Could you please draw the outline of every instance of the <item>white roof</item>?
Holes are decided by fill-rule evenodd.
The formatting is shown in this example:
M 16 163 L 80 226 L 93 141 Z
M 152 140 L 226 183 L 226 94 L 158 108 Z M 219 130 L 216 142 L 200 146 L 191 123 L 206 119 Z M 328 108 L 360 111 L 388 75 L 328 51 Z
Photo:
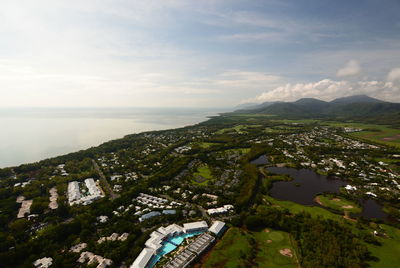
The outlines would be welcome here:
M 186 223 L 183 225 L 185 230 L 198 229 L 204 228 L 208 228 L 208 226 L 207 222 L 203 221 L 200 221 L 196 222 Z
M 130 267 L 131 268 L 145 268 L 146 266 L 150 261 L 155 251 L 151 249 L 147 248 L 144 248 L 136 259 Z
M 53 259 L 50 257 L 45 257 L 40 259 L 39 259 L 34 262 L 33 263 L 35 267 L 42 268 L 47 268 L 51 266 L 52 264 Z
M 224 227 L 225 225 L 225 223 L 221 221 L 215 221 L 209 229 L 209 231 L 217 235 L 219 234 Z

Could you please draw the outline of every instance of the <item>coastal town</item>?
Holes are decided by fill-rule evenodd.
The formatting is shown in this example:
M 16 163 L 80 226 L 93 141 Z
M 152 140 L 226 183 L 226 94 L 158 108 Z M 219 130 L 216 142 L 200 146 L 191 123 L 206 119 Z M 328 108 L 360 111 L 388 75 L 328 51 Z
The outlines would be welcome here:
M 21 244 L 30 237 L 54 239 L 53 254 L 33 253 L 29 262 L 36 267 L 51 267 L 59 263 L 67 262 L 76 265 L 85 264 L 100 268 L 107 267 L 186 267 L 204 261 L 202 257 L 211 252 L 225 236 L 240 226 L 245 210 L 258 210 L 263 207 L 270 188 L 275 180 L 290 181 L 288 176 L 276 174 L 269 169 L 272 167 L 305 170 L 344 182 L 335 199 L 347 199 L 356 203 L 360 200 L 372 199 L 379 203 L 385 212 L 398 219 L 400 214 L 397 206 L 400 195 L 400 169 L 398 165 L 400 158 L 397 149 L 355 138 L 351 134 L 363 131 L 357 128 L 340 127 L 317 123 L 258 120 L 253 123 L 234 121 L 220 126 L 217 118 L 204 123 L 179 129 L 134 134 L 89 150 L 32 164 L 3 170 L 0 184 L 7 192 L 2 192 L 2 213 L 7 212 L 7 216 L 2 216 L 3 225 L 15 227 Z M 5 237 L 7 249 L 11 252 L 18 250 L 10 238 Z M 316 202 L 315 206 L 323 206 L 323 202 Z M 281 252 L 292 252 L 282 247 Z M 344 212 L 332 211 L 339 215 Z M 352 220 L 358 219 L 354 213 Z

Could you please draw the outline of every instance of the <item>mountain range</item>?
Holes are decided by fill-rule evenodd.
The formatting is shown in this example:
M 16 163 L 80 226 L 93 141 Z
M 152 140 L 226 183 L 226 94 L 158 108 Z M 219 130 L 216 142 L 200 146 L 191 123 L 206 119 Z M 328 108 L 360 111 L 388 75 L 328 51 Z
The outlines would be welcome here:
M 269 114 L 282 117 L 295 118 L 331 118 L 336 117 L 345 118 L 390 117 L 394 117 L 398 122 L 400 119 L 400 103 L 391 103 L 364 95 L 356 95 L 352 96 L 338 98 L 328 102 L 313 98 L 303 98 L 293 102 L 265 102 L 260 104 L 248 106 L 244 109 L 236 110 L 235 113 L 245 113 Z

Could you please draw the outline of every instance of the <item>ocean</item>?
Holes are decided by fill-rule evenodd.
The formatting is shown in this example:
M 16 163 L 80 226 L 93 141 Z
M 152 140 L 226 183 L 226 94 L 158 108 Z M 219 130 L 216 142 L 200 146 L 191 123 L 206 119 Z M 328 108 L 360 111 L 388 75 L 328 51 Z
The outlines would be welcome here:
M 209 117 L 225 111 L 219 109 L 151 108 L 32 108 L 16 109 L 0 109 L 0 168 L 33 162 L 99 145 L 110 140 L 120 138 L 128 134 L 138 133 L 146 131 L 176 128 L 194 124 L 204 121 Z

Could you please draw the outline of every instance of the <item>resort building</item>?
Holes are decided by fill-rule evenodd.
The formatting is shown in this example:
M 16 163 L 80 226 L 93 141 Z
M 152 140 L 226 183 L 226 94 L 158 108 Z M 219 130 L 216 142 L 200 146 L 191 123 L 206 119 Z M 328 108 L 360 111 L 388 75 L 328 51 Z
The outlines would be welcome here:
M 145 268 L 149 267 L 149 264 L 154 255 L 154 250 L 148 248 L 144 248 L 136 259 L 130 267 L 131 268 Z
M 89 178 L 84 181 L 86 187 L 88 191 L 86 194 L 82 194 L 80 190 L 80 187 L 79 182 L 75 181 L 69 182 L 68 187 L 68 201 L 70 205 L 71 206 L 77 204 L 81 204 L 86 205 L 90 204 L 94 201 L 104 197 L 104 195 L 101 190 L 99 186 L 96 183 L 93 178 Z
M 165 227 L 161 226 L 157 230 L 152 232 L 149 239 L 145 243 L 146 249 L 145 247 L 130 267 L 132 268 L 146 268 L 158 261 L 162 256 L 172 251 L 182 243 L 185 238 L 200 235 L 195 241 L 187 247 L 187 249 L 192 245 L 192 250 L 188 251 L 186 249 L 179 254 L 179 257 L 174 258 L 175 264 L 180 263 L 185 266 L 169 266 L 172 267 L 185 267 L 191 263 L 197 255 L 204 251 L 215 239 L 213 236 L 203 233 L 208 231 L 208 224 L 204 221 L 199 221 L 197 222 L 184 223 L 183 227 L 176 224 L 172 224 Z
M 233 209 L 234 208 L 233 205 L 224 205 L 223 207 L 208 209 L 207 212 L 209 215 L 223 214 L 227 213 Z
M 167 268 L 184 268 L 189 266 L 196 258 L 196 257 L 201 255 L 205 250 L 209 248 L 210 244 L 211 246 L 215 240 L 215 238 L 211 235 L 207 233 L 204 233 L 198 237 L 181 252 L 165 265 L 162 267 Z
M 73 182 L 69 182 L 68 187 L 68 201 L 70 206 L 74 205 L 75 204 L 79 204 L 79 199 L 80 201 L 81 196 L 79 188 L 79 183 L 76 181 L 71 181 Z
M 185 232 L 194 232 L 203 231 L 207 231 L 208 227 L 208 225 L 206 221 L 197 221 L 199 222 L 186 223 L 183 225 Z
M 215 240 L 215 238 L 211 235 L 207 233 L 205 233 L 196 238 L 197 239 L 186 248 L 197 255 L 199 255 L 205 251 Z
M 218 237 L 219 236 L 223 233 L 226 228 L 225 223 L 220 221 L 215 221 L 209 229 L 210 232 L 214 234 Z
M 149 219 L 156 216 L 160 216 L 161 214 L 161 213 L 157 211 L 154 211 L 150 212 L 141 216 L 140 218 L 139 216 L 139 221 L 142 222 L 145 220 Z
M 164 268 L 185 268 L 189 266 L 194 260 L 197 256 L 197 255 L 187 249 L 185 249 L 180 253 L 172 260 L 167 263 L 167 264 L 162 267 Z

